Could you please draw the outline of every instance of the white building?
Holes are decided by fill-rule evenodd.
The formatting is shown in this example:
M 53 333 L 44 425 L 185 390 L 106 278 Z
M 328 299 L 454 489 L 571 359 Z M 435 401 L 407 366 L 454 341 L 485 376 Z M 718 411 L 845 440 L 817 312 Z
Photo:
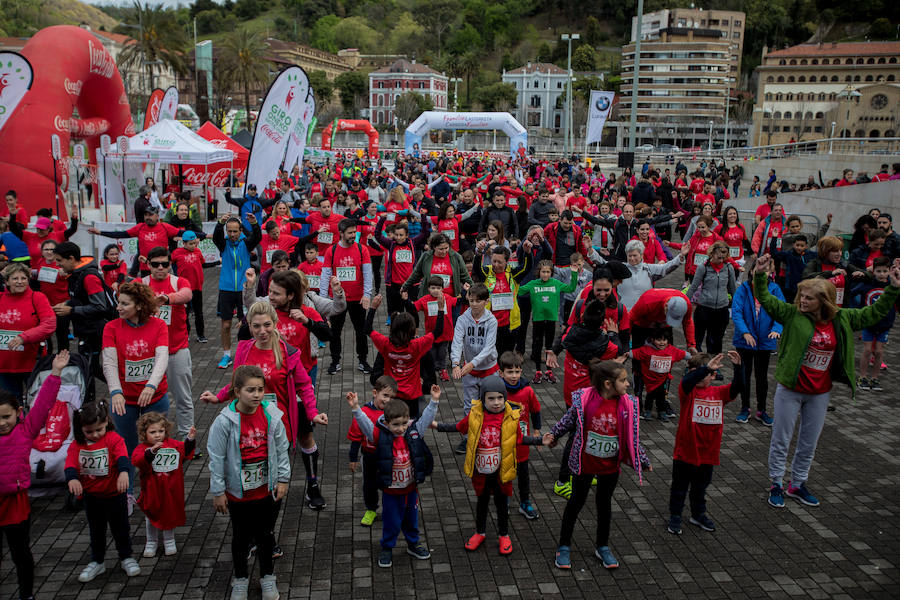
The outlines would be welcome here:
M 407 92 L 415 92 L 431 100 L 435 110 L 446 111 L 448 106 L 448 78 L 443 74 L 425 65 L 399 58 L 389 66 L 373 71 L 369 74 L 369 119 L 375 125 L 392 125 L 394 121 L 394 106 L 400 95 Z
M 517 107 L 514 113 L 518 121 L 528 128 L 540 128 L 558 131 L 565 126 L 565 111 L 562 105 L 566 91 L 567 75 L 565 70 L 553 64 L 528 62 L 525 66 L 502 73 L 502 81 L 515 86 L 517 93 Z M 563 96 L 558 108 L 557 100 Z

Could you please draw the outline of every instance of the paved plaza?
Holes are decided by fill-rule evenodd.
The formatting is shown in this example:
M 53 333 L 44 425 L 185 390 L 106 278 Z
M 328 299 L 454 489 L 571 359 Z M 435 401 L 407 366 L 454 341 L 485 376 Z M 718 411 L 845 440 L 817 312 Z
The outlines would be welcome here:
M 882 373 L 883 392 L 861 392 L 853 403 L 845 386 L 837 386 L 812 469 L 809 485 L 823 505 L 810 509 L 789 498 L 781 511 L 766 504 L 769 429 L 758 423 L 736 424 L 739 401 L 728 407 L 721 459 L 708 493 L 709 513 L 719 529 L 710 534 L 686 523 L 682 537 L 665 532 L 675 423 L 641 422 L 642 441 L 654 466 L 639 487 L 634 471 L 624 468 L 614 499 L 610 546 L 620 561 L 620 569 L 608 573 L 592 554 L 596 514 L 590 498 L 575 529 L 571 571 L 556 570 L 553 560 L 565 500 L 551 493 L 563 449 L 531 449 L 532 498 L 542 517 L 528 522 L 518 512 L 517 489 L 512 499 L 510 521 L 514 553 L 508 557 L 499 556 L 493 515 L 488 524 L 488 539 L 479 551 L 468 553 L 462 546 L 474 530 L 474 493 L 462 471 L 463 457 L 453 453 L 459 436 L 427 432 L 426 439 L 435 454 L 434 474 L 420 488 L 420 526 L 433 558 L 421 562 L 406 555 L 404 541 L 398 541 L 392 570 L 376 567 L 381 521 L 369 529 L 358 524 L 363 512 L 360 475 L 349 472 L 346 433 L 352 417 L 343 396 L 349 389 L 369 397 L 369 377 L 356 370 L 350 323 L 344 329 L 344 371 L 328 377 L 329 357 L 320 355 L 317 395 L 320 410 L 329 414 L 330 426 L 317 428 L 315 435 L 323 454 L 319 472 L 327 508 L 317 513 L 304 506 L 303 468 L 299 453 L 293 459 L 293 483 L 280 516 L 277 538 L 285 554 L 274 566 L 283 599 L 442 598 L 729 598 L 900 598 L 900 399 L 900 350 L 897 343 L 887 346 L 888 371 Z M 78 572 L 90 560 L 85 514 L 66 511 L 62 495 L 33 501 L 32 546 L 36 561 L 36 596 L 42 600 L 57 598 L 140 600 L 229 597 L 231 573 L 229 518 L 213 513 L 204 458 L 186 465 L 187 525 L 175 531 L 180 553 L 173 557 L 140 558 L 144 542 L 144 518 L 138 509 L 131 518 L 134 547 L 143 574 L 129 580 L 117 565 L 111 539 L 104 574 L 86 585 L 77 581 Z M 215 369 L 220 355 L 215 310 L 217 270 L 209 270 L 205 290 L 208 345 L 192 342 L 195 396 L 222 386 L 232 372 Z M 546 431 L 564 412 L 561 383 L 536 385 Z M 462 418 L 461 387 L 453 381 L 445 386 L 438 420 L 449 421 Z M 207 431 L 220 406 L 197 405 L 198 446 L 205 452 Z M 13 564 L 5 552 L 0 570 L 0 599 L 16 598 Z M 259 598 L 258 570 L 251 562 L 251 598 Z M 681 277 L 677 273 L 664 282 L 674 286 Z M 530 361 L 524 373 L 534 375 Z M 676 384 L 683 370 L 675 368 Z

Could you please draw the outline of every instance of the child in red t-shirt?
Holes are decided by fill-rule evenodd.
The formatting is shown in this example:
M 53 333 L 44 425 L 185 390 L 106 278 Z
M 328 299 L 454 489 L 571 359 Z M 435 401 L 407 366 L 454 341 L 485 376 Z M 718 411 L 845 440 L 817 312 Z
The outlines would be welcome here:
M 378 501 L 378 463 L 375 454 L 375 447 L 363 434 L 357 422 L 353 419 L 346 437 L 350 441 L 349 458 L 349 465 L 351 472 L 356 473 L 360 465 L 359 453 L 362 448 L 363 490 L 363 497 L 366 508 L 361 524 L 367 527 L 371 527 L 377 515 Z M 391 376 L 383 375 L 375 380 L 372 391 L 372 400 L 359 407 L 374 424 L 383 415 L 385 404 L 397 394 L 397 383 Z
M 105 283 L 116 293 L 118 289 L 118 286 L 126 280 L 127 276 L 127 266 L 124 260 L 120 260 L 120 250 L 118 244 L 109 244 L 104 249 L 103 254 L 103 258 L 100 263 L 101 269 Z
M 88 582 L 105 572 L 106 528 L 108 523 L 115 542 L 122 568 L 130 578 L 140 574 L 141 570 L 136 560 L 132 558 L 127 495 L 131 465 L 124 440 L 119 434 L 115 433 L 106 402 L 99 401 L 86 404 L 74 414 L 73 425 L 74 440 L 69 447 L 65 464 L 65 476 L 69 491 L 76 497 L 83 496 L 85 511 L 90 533 L 91 561 L 80 573 L 78 580 L 83 583 Z
M 141 489 L 138 504 L 146 516 L 146 527 L 147 539 L 143 555 L 148 558 L 155 557 L 158 546 L 158 533 L 162 532 L 165 555 L 169 556 L 178 553 L 174 535 L 174 528 L 185 524 L 184 477 L 183 468 L 184 460 L 192 455 L 195 447 L 195 428 L 191 427 L 184 442 L 170 438 L 172 424 L 162 413 L 150 412 L 142 415 L 137 422 L 139 444 L 132 454 L 132 462 L 140 473 Z
M 304 250 L 304 254 L 305 260 L 299 264 L 299 270 L 305 274 L 307 278 L 309 291 L 320 293 L 320 285 L 321 275 L 324 263 L 318 260 L 318 249 L 316 245 L 310 242 L 305 245 Z
M 447 383 L 450 379 L 447 369 L 447 355 L 449 346 L 453 339 L 454 327 L 452 314 L 453 308 L 456 304 L 457 298 L 445 292 L 442 277 L 430 276 L 427 281 L 428 293 L 412 303 L 414 310 L 425 313 L 425 332 L 433 332 L 436 325 L 439 299 L 443 296 L 445 302 L 443 333 L 436 337 L 430 351 L 435 369 L 439 371 L 440 380 Z M 400 293 L 404 302 L 409 302 L 409 293 L 404 291 Z
M 690 487 L 691 522 L 706 531 L 715 531 L 715 525 L 706 513 L 706 489 L 711 482 L 714 466 L 718 464 L 724 424 L 724 406 L 738 397 L 743 384 L 742 368 L 740 355 L 734 350 L 728 352 L 728 357 L 734 365 L 734 381 L 729 385 L 711 386 L 716 373 L 720 368 L 725 357 L 721 354 L 712 357 L 705 353 L 692 356 L 688 363 L 688 371 L 682 379 L 679 389 L 681 409 L 673 456 L 672 481 L 670 495 L 670 520 L 667 528 L 670 533 L 681 535 L 682 511 Z
M 635 349 L 628 353 L 629 357 L 640 363 L 640 371 L 647 391 L 643 409 L 642 419 L 648 420 L 652 419 L 651 408 L 655 403 L 659 420 L 663 422 L 669 422 L 667 397 L 673 364 L 690 357 L 686 352 L 669 343 L 667 332 L 660 328 L 651 331 L 644 346 Z

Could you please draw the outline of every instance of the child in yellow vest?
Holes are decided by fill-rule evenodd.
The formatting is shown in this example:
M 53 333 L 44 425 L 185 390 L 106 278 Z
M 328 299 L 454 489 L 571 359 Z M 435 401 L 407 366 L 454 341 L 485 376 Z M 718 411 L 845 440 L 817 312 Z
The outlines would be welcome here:
M 489 501 L 492 495 L 496 506 L 500 554 L 509 555 L 513 550 L 508 531 L 508 506 L 512 491 L 512 482 L 516 476 L 517 445 L 542 445 L 542 437 L 524 436 L 519 425 L 520 411 L 507 403 L 505 383 L 499 377 L 489 376 L 481 383 L 481 399 L 474 401 L 470 413 L 457 423 L 433 423 L 432 427 L 443 432 L 457 432 L 468 435 L 464 471 L 471 479 L 477 496 L 476 515 L 476 532 L 465 545 L 466 549 L 472 551 L 477 549 L 485 539 L 486 525 Z

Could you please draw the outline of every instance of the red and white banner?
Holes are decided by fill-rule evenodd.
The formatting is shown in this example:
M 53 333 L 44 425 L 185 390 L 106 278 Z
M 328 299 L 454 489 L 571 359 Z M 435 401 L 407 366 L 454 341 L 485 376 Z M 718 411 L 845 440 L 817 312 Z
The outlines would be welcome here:
M 160 111 L 165 93 L 162 89 L 157 88 L 153 90 L 148 100 L 143 127 L 142 130 L 146 130 L 156 124 L 159 120 Z
M 170 86 L 165 92 L 159 112 L 159 120 L 171 119 L 175 119 L 177 110 L 179 97 L 177 89 L 173 86 Z

